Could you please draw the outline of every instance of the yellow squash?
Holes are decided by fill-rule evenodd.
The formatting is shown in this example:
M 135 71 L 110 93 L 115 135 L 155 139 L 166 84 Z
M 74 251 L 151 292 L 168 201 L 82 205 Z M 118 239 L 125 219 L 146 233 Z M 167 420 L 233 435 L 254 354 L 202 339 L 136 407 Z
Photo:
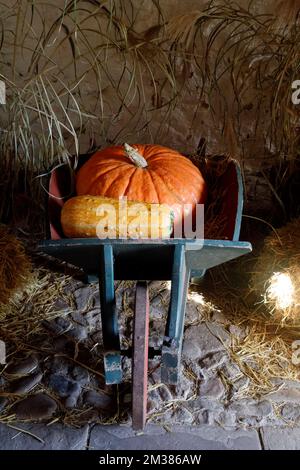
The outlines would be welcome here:
M 120 200 L 101 196 L 95 196 L 85 195 L 71 198 L 63 205 L 61 216 L 61 223 L 65 236 L 72 238 L 86 238 L 90 237 L 107 238 L 169 238 L 172 232 L 174 215 L 171 207 L 165 204 L 153 204 L 129 201 L 125 199 Z

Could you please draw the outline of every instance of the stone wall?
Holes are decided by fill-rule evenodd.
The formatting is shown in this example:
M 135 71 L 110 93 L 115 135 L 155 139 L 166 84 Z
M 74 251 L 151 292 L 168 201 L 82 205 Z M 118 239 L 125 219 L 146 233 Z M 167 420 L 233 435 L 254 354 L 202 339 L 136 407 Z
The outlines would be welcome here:
M 36 167 L 45 169 L 50 163 L 66 156 L 66 151 L 84 153 L 96 147 L 123 142 L 154 142 L 175 148 L 184 153 L 195 152 L 201 138 L 208 153 L 229 152 L 242 162 L 246 174 L 250 199 L 263 198 L 269 207 L 272 198 L 270 187 L 260 175 L 260 170 L 269 168 L 278 161 L 282 143 L 271 125 L 272 89 L 272 70 L 277 67 L 268 62 L 272 52 L 268 40 L 251 34 L 265 28 L 265 35 L 269 34 L 266 24 L 273 19 L 269 16 L 274 10 L 274 1 L 254 1 L 247 14 L 248 0 L 239 0 L 236 8 L 228 2 L 213 2 L 209 11 L 204 0 L 115 0 L 111 2 L 81 1 L 67 3 L 60 0 L 51 0 L 50 4 L 38 1 L 30 8 L 26 0 L 19 2 L 19 10 L 8 0 L 4 0 L 1 14 L 3 19 L 3 43 L 1 49 L 1 73 L 7 80 L 7 105 L 1 113 L 1 128 L 9 131 L 11 145 L 22 164 L 33 161 Z M 2 132 L 1 150 L 7 153 L 7 143 Z M 261 68 L 260 84 L 257 80 L 257 69 L 265 61 L 266 68 Z M 245 43 L 248 30 L 249 42 Z

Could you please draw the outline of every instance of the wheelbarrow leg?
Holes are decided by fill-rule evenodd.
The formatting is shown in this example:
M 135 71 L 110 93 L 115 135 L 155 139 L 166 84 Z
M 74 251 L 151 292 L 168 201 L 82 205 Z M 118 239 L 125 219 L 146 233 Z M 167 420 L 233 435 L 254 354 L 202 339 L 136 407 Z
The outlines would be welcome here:
M 104 359 L 105 379 L 107 384 L 116 384 L 122 382 L 122 375 L 119 333 L 117 313 L 116 308 L 114 284 L 114 273 L 113 252 L 112 245 L 106 244 L 101 246 L 100 259 L 100 278 L 99 283 L 102 325 L 102 329 L 104 349 Z
M 184 322 L 187 294 L 190 275 L 190 269 L 186 266 L 185 249 L 184 245 L 176 245 L 174 252 L 171 291 L 171 295 L 166 330 L 162 350 L 161 374 L 162 382 L 166 384 L 176 384 L 178 380 L 182 346 L 184 326 Z
M 145 427 L 147 408 L 147 393 L 148 371 L 148 351 L 149 329 L 149 302 L 148 287 L 146 282 L 138 282 L 136 286 L 135 312 L 134 317 L 133 340 L 133 353 L 132 376 L 132 424 L 134 430 L 141 430 Z

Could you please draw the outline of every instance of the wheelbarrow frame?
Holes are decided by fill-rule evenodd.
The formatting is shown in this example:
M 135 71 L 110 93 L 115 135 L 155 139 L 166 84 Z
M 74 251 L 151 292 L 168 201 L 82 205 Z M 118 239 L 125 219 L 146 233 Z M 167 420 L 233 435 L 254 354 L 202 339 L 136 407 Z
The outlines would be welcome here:
M 243 202 L 243 185 L 239 165 L 234 161 L 230 161 L 228 174 L 223 183 L 227 185 L 227 194 L 224 200 L 224 208 L 232 208 L 222 237 L 230 240 L 168 239 L 71 239 L 63 238 L 60 222 L 60 213 L 64 200 L 59 185 L 60 178 L 58 168 L 52 173 L 49 183 L 49 230 L 51 239 L 39 241 L 38 249 L 48 254 L 82 268 L 90 280 L 99 278 L 100 300 L 104 353 L 105 380 L 107 384 L 119 384 L 122 380 L 122 354 L 128 354 L 128 351 L 121 351 L 114 285 L 115 280 L 137 280 L 133 338 L 133 398 L 133 428 L 143 429 L 146 418 L 149 315 L 149 298 L 147 284 L 143 281 L 156 280 L 171 280 L 170 302 L 164 338 L 161 351 L 153 351 L 154 355 L 161 354 L 161 380 L 168 385 L 178 383 L 183 338 L 185 311 L 188 288 L 191 277 L 201 278 L 206 270 L 248 253 L 252 250 L 251 243 L 238 241 L 240 231 Z M 64 183 L 63 189 L 71 193 L 65 184 L 65 168 L 61 168 L 61 179 Z

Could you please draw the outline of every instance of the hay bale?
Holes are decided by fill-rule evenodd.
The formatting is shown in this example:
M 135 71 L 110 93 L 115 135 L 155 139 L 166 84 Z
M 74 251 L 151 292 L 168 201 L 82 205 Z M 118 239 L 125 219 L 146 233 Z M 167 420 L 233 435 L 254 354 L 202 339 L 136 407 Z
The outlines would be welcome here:
M 11 232 L 6 226 L 0 224 L 0 305 L 7 304 L 14 294 L 23 288 L 30 279 L 31 277 L 31 263 L 26 253 L 23 245 Z
M 275 318 L 280 319 L 284 322 L 291 322 L 295 323 L 300 321 L 300 218 L 293 220 L 285 226 L 274 232 L 265 239 L 264 245 L 256 261 L 251 278 L 251 288 L 267 309 Z

